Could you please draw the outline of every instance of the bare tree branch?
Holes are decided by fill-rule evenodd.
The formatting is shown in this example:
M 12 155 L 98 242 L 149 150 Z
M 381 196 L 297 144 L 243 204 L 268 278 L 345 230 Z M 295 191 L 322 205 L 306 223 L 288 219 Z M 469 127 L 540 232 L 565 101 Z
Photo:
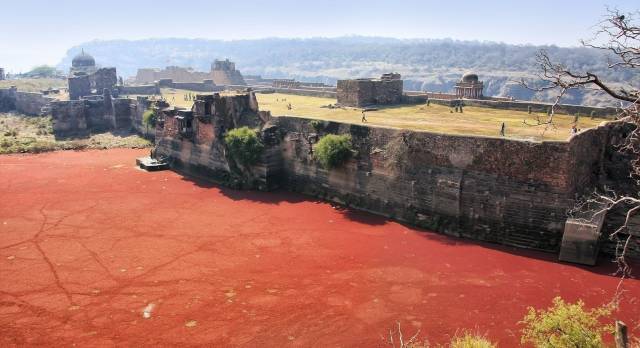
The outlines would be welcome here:
M 623 222 L 608 235 L 609 239 L 617 243 L 615 260 L 618 264 L 618 273 L 622 279 L 629 277 L 631 270 L 626 258 L 632 243 L 640 238 L 640 233 L 630 231 L 631 221 L 640 211 L 640 86 L 618 85 L 605 81 L 593 72 L 572 70 L 562 63 L 554 62 L 547 51 L 541 50 L 536 57 L 536 64 L 539 72 L 537 76 L 542 85 L 533 86 L 523 79 L 519 82 L 524 87 L 537 92 L 556 91 L 557 95 L 551 107 L 546 119 L 537 119 L 535 124 L 523 123 L 534 126 L 545 125 L 545 130 L 553 124 L 556 107 L 570 89 L 596 89 L 620 102 L 621 110 L 617 118 L 634 126 L 626 138 L 618 146 L 618 150 L 630 158 L 630 164 L 628 176 L 634 187 L 629 190 L 622 190 L 618 186 L 615 190 L 605 187 L 601 187 L 578 203 L 570 214 L 580 217 L 587 223 L 593 221 L 596 215 L 614 211 L 623 211 Z M 640 11 L 624 14 L 616 10 L 608 10 L 607 15 L 598 25 L 594 37 L 588 41 L 582 40 L 583 46 L 608 53 L 608 68 L 614 70 L 624 69 L 640 75 L 640 27 L 637 20 L 640 16 Z

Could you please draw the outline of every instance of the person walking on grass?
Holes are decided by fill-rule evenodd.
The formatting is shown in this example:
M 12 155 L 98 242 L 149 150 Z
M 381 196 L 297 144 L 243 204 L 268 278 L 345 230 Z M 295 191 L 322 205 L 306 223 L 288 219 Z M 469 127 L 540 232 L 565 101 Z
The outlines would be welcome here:
M 362 117 L 361 122 L 363 123 L 367 123 L 366 114 L 365 115 L 365 111 L 363 108 L 362 113 Z

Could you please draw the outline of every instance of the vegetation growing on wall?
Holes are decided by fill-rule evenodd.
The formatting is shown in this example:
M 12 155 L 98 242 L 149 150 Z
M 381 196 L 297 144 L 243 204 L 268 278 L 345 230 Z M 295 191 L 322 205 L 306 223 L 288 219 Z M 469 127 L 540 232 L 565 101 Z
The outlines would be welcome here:
M 311 120 L 309 123 L 312 128 L 316 131 L 319 131 L 323 129 L 324 127 L 324 122 L 320 120 Z
M 322 137 L 315 146 L 314 149 L 315 158 L 319 161 L 322 166 L 327 169 L 339 167 L 352 155 L 353 151 L 350 135 L 341 135 L 329 134 Z
M 264 148 L 263 144 L 260 141 L 257 130 L 251 129 L 245 126 L 245 127 L 236 128 L 229 131 L 225 134 L 224 139 L 230 154 L 235 160 L 244 165 L 251 165 L 257 162 Z
M 142 117 L 143 123 L 145 126 L 150 127 L 155 127 L 156 125 L 157 119 L 157 115 L 155 111 L 150 109 L 149 109 L 144 112 Z

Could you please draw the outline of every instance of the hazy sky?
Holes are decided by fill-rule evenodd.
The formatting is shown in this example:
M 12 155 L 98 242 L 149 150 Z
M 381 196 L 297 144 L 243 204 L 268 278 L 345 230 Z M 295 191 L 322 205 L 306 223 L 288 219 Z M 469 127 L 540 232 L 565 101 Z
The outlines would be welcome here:
M 57 64 L 69 47 L 91 40 L 159 38 L 165 37 L 204 38 L 229 40 L 270 37 L 332 37 L 350 35 L 381 36 L 403 38 L 449 38 L 465 40 L 481 40 L 523 44 L 553 44 L 561 46 L 576 46 L 580 38 L 587 38 L 593 30 L 593 25 L 602 19 L 607 6 L 625 11 L 640 10 L 639 0 L 536 0 L 532 1 L 484 0 L 431 1 L 425 0 L 270 0 L 266 1 L 248 0 L 188 0 L 184 1 L 148 0 L 55 0 L 0 0 L 0 67 L 4 66 L 10 71 L 22 71 L 39 64 Z

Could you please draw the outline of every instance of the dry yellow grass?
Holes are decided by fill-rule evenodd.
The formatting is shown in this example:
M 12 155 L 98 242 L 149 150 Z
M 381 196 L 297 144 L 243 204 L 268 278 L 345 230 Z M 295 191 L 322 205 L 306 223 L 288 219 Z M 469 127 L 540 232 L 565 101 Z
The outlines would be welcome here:
M 11 113 L 0 113 L 0 154 L 15 153 L 35 153 L 48 151 L 82 149 L 88 148 L 95 149 L 120 148 L 144 148 L 152 145 L 149 141 L 137 135 L 127 131 L 110 132 L 95 134 L 85 138 L 59 140 L 54 138 L 51 117 L 34 117 Z
M 433 104 L 429 106 L 422 104 L 384 107 L 376 111 L 365 112 L 368 125 L 426 131 L 450 134 L 489 136 L 500 137 L 500 128 L 503 121 L 506 126 L 506 138 L 537 140 L 567 140 L 570 135 L 574 119 L 574 115 L 555 115 L 555 128 L 550 128 L 545 131 L 544 127 L 527 125 L 522 122 L 535 123 L 536 115 L 544 120 L 547 114 L 528 114 L 528 112 L 477 107 L 464 107 L 464 113 L 451 113 L 450 108 L 445 106 Z M 361 109 L 353 108 L 341 108 L 333 109 L 322 107 L 335 103 L 335 99 L 279 94 L 257 94 L 260 110 L 270 110 L 274 116 L 286 115 L 350 123 L 361 124 L 362 114 Z M 605 120 L 584 116 L 579 118 L 577 127 L 582 130 L 596 126 Z M 286 109 L 291 102 L 292 110 Z
M 368 125 L 451 134 L 499 137 L 501 125 L 504 121 L 506 128 L 506 138 L 541 141 L 542 140 L 568 140 L 575 116 L 559 114 L 555 116 L 554 127 L 532 126 L 524 124 L 525 120 L 532 125 L 536 122 L 535 117 L 545 120 L 546 114 L 529 114 L 524 111 L 507 110 L 466 106 L 463 113 L 451 113 L 451 107 L 433 104 L 429 106 L 421 104 L 383 107 L 376 111 L 367 111 L 366 116 Z M 362 110 L 357 108 L 326 108 L 331 104 L 335 104 L 335 99 L 282 94 L 267 94 L 257 93 L 260 110 L 269 110 L 275 116 L 290 116 L 357 124 L 362 124 Z M 185 93 L 202 94 L 206 93 L 167 89 L 162 91 L 163 96 L 173 105 L 190 108 L 194 102 L 184 100 Z M 587 116 L 581 116 L 578 121 L 577 128 L 583 130 L 594 127 L 607 120 L 599 118 L 592 119 Z M 292 109 L 286 108 L 290 102 Z
M 0 88 L 7 88 L 12 86 L 16 86 L 20 91 L 33 92 L 39 92 L 51 88 L 55 89 L 67 87 L 67 79 L 41 78 L 24 78 L 26 79 L 4 80 L 0 80 Z
M 189 109 L 193 106 L 193 101 L 184 99 L 185 95 L 190 94 L 193 96 L 198 95 L 212 95 L 214 92 L 197 92 L 185 90 L 169 88 L 162 88 L 161 91 L 161 95 L 172 105 Z M 220 94 L 225 95 L 232 95 L 238 93 L 233 91 L 226 91 L 224 92 L 220 92 Z

